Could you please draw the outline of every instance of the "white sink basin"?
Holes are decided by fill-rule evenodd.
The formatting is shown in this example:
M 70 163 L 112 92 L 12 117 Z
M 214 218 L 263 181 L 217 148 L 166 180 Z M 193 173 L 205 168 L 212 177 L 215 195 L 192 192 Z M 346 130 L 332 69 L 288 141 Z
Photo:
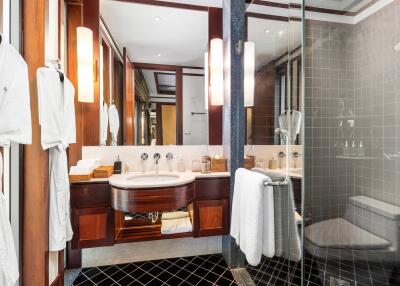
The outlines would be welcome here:
M 179 179 L 179 175 L 166 175 L 168 174 L 162 175 L 152 175 L 148 174 L 150 175 L 132 175 L 131 177 L 127 177 L 127 180 L 136 183 L 143 183 L 166 182 L 175 180 Z
M 195 176 L 191 173 L 169 173 L 165 172 L 167 173 L 151 174 L 136 173 L 120 174 L 111 176 L 109 181 L 112 186 L 119 188 L 129 189 L 148 188 L 170 187 L 177 186 L 187 184 L 192 182 L 195 180 Z

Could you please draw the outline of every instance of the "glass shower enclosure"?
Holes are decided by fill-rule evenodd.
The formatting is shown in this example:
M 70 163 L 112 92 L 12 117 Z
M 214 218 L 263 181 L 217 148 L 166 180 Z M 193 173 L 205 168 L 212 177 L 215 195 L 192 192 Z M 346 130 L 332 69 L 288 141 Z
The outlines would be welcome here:
M 334 0 L 273 1 L 253 0 L 246 10 L 246 24 L 247 40 L 255 43 L 256 50 L 255 93 L 254 106 L 246 109 L 246 141 L 252 148 L 257 158 L 265 149 L 273 156 L 255 163 L 267 169 L 283 169 L 291 178 L 301 240 L 302 254 L 300 261 L 277 255 L 271 258 L 264 257 L 259 266 L 246 265 L 246 269 L 256 285 L 345 285 L 400 285 L 400 46 L 400 0 Z M 288 140 L 274 131 L 285 126 L 289 134 Z

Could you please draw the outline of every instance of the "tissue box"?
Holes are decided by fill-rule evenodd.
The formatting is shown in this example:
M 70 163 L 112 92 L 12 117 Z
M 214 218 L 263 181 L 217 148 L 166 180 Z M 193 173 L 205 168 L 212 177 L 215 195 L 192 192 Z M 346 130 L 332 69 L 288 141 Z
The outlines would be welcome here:
M 226 159 L 224 158 L 211 158 L 211 172 L 226 172 L 227 169 L 226 164 Z
M 251 169 L 255 167 L 255 157 L 253 156 L 248 156 L 244 158 L 244 168 L 249 169 Z

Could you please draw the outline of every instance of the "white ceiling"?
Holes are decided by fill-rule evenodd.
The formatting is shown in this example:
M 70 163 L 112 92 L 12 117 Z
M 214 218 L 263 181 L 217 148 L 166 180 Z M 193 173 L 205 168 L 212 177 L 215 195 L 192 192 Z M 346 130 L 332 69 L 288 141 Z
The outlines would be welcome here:
M 161 98 L 163 97 L 168 98 L 175 97 L 175 95 L 172 95 L 158 94 L 155 82 L 154 73 L 156 72 L 165 73 L 165 71 L 146 70 L 142 70 L 143 74 L 149 90 L 150 96 L 151 97 L 157 97 Z M 168 84 L 175 85 L 175 77 L 173 77 L 173 81 L 163 82 L 163 84 Z
M 120 49 L 126 47 L 130 59 L 135 62 L 152 63 L 191 66 L 203 66 L 204 53 L 207 49 L 208 37 L 208 13 L 205 11 L 199 11 L 130 3 L 110 0 L 101 0 L 101 5 L 100 10 L 106 24 Z
M 248 17 L 248 40 L 255 42 L 256 62 L 256 69 L 287 53 L 289 49 L 291 51 L 301 45 L 301 21 L 295 21 L 287 22 Z

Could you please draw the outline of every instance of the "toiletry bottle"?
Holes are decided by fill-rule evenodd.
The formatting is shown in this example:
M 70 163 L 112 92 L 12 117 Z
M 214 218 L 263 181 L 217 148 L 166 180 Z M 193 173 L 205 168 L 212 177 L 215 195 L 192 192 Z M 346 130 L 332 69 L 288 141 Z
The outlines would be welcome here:
M 278 165 L 278 160 L 277 162 L 276 156 L 277 155 L 273 154 L 272 159 L 269 160 L 269 169 L 273 170 L 277 169 Z
M 365 149 L 363 143 L 363 142 L 361 139 L 360 142 L 358 150 L 358 156 L 362 156 L 361 157 L 365 156 Z
M 348 142 L 346 139 L 343 149 L 343 154 L 344 156 L 348 156 L 350 155 L 349 144 L 348 146 Z
M 181 155 L 179 160 L 177 164 L 177 168 L 178 172 L 185 172 L 185 165 L 182 155 Z
M 354 139 L 352 143 L 350 155 L 353 156 L 357 156 L 357 152 L 358 154 L 357 149 L 355 143 Z
M 118 154 L 117 161 L 114 162 L 114 174 L 121 174 L 122 170 L 122 161 L 121 163 L 120 158 Z

